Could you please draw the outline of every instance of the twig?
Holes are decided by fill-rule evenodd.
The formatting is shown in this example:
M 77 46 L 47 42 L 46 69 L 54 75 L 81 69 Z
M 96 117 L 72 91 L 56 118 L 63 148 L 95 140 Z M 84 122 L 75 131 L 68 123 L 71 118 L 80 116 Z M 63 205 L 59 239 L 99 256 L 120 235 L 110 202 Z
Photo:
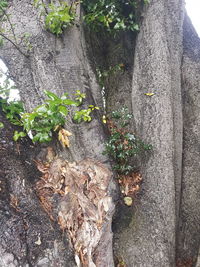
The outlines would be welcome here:
M 9 38 L 1 32 L 0 31 L 0 36 L 1 36 L 11 43 L 21 54 L 28 58 L 29 56 L 29 55 L 24 53 L 18 46 L 17 44 L 16 44 Z
M 10 20 L 9 16 L 4 9 L 0 6 L 0 8 L 3 13 L 6 17 L 10 25 L 11 30 L 13 34 L 13 36 L 15 40 L 16 44 L 17 42 L 17 41 L 14 30 L 13 26 Z

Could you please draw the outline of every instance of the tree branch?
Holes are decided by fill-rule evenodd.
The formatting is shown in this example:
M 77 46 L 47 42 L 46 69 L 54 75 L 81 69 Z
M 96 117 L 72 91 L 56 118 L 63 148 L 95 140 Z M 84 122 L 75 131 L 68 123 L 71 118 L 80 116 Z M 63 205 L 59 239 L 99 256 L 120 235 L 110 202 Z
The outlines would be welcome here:
M 13 25 L 10 20 L 9 16 L 4 9 L 0 6 L 0 8 L 4 16 L 5 14 L 6 17 L 8 22 L 9 22 L 11 30 L 13 34 L 13 36 L 15 40 L 16 44 L 17 42 L 17 41 L 14 30 Z
M 0 36 L 1 36 L 11 43 L 22 55 L 28 58 L 29 56 L 29 55 L 24 53 L 18 46 L 18 45 L 14 43 L 14 42 L 1 32 L 0 31 Z

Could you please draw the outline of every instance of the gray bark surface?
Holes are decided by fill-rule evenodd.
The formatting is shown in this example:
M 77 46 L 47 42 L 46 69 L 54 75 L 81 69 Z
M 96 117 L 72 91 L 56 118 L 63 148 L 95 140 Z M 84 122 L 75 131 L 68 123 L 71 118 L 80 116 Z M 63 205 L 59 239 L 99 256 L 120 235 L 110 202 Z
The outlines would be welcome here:
M 80 22 L 82 18 L 81 10 L 77 10 L 77 24 L 66 30 L 61 37 L 57 37 L 45 30 L 43 18 L 39 15 L 39 11 L 27 0 L 12 0 L 8 10 L 11 20 L 15 27 L 15 34 L 19 39 L 25 32 L 30 34 L 31 51 L 27 52 L 27 47 L 22 43 L 18 44 L 21 50 L 30 56 L 26 57 L 10 43 L 6 41 L 0 52 L 0 56 L 6 64 L 12 77 L 20 90 L 20 94 L 28 112 L 44 100 L 44 90 L 48 90 L 60 95 L 67 91 L 71 97 L 77 89 L 87 94 L 86 105 L 91 104 L 101 107 L 103 106 L 101 91 L 95 75 L 95 67 L 101 66 L 106 69 L 120 63 L 125 63 L 125 70 L 106 79 L 106 110 L 110 111 L 126 106 L 130 109 L 134 116 L 131 126 L 133 131 L 145 142 L 153 145 L 153 151 L 139 160 L 143 183 L 140 192 L 137 196 L 132 207 L 125 206 L 120 198 L 116 199 L 116 189 L 110 169 L 110 159 L 103 154 L 106 132 L 101 120 L 102 113 L 96 112 L 91 123 L 77 125 L 69 118 L 65 127 L 73 134 L 70 138 L 71 147 L 63 150 L 59 144 L 52 143 L 58 157 L 70 163 L 76 161 L 77 165 L 89 158 L 97 167 L 101 163 L 109 178 L 108 196 L 117 201 L 117 210 L 113 220 L 113 226 L 111 231 L 111 225 L 114 206 L 112 202 L 105 220 L 104 231 L 94 252 L 93 259 L 97 267 L 113 267 L 113 249 L 116 261 L 122 259 L 127 267 L 157 267 L 180 266 L 189 267 L 198 266 L 197 260 L 200 240 L 199 175 L 200 168 L 199 149 L 199 126 L 200 48 L 200 42 L 185 13 L 183 0 L 153 0 L 144 8 L 140 30 L 137 36 L 126 33 L 114 40 L 90 32 L 85 33 Z M 8 137 L 0 149 L 3 191 L 0 207 L 1 222 L 0 227 L 0 266 L 76 266 L 71 245 L 66 234 L 62 233 L 57 223 L 52 223 L 40 205 L 35 192 L 35 183 L 42 175 L 34 168 L 33 159 L 44 157 L 39 146 L 21 143 L 21 151 L 25 151 L 20 157 L 15 153 L 10 129 L 4 134 L 0 130 L 0 141 Z M 55 194 L 51 199 L 55 207 L 53 211 L 56 217 L 63 206 L 68 208 L 71 202 L 62 202 Z M 19 211 L 14 208 L 10 193 L 19 199 Z M 40 247 L 36 244 L 40 234 L 42 243 Z M 26 160 L 31 163 L 31 168 L 25 164 Z M 114 240 L 112 249 L 112 230 L 114 234 Z M 147 97 L 146 93 L 155 93 Z M 10 149 L 5 147 L 10 143 Z M 46 145 L 42 150 L 46 152 Z M 93 266 L 92 262 L 87 266 Z
M 142 187 L 142 191 L 134 212 L 133 217 L 129 223 L 129 227 L 125 230 L 118 230 L 120 242 L 116 245 L 118 251 L 126 261 L 128 266 L 173 266 L 175 262 L 175 238 L 177 214 L 179 207 L 181 175 L 182 149 L 182 117 L 181 94 L 181 71 L 182 49 L 182 34 L 183 12 L 178 0 L 173 3 L 167 1 L 152 1 L 145 12 L 144 17 L 137 40 L 133 70 L 132 101 L 132 107 L 137 133 L 143 140 L 153 145 L 153 150 L 149 159 L 143 160 L 141 168 L 142 174 L 145 179 Z M 152 97 L 146 96 L 145 93 L 155 93 Z
M 200 102 L 199 98 L 200 78 L 200 41 L 187 16 L 184 23 L 184 49 L 182 66 L 183 112 L 184 135 L 183 150 L 183 164 L 182 187 L 182 193 L 181 204 L 178 239 L 179 240 L 178 255 L 182 260 L 188 261 L 192 261 L 197 258 L 200 244 L 200 209 L 198 208 L 200 204 L 200 185 L 199 181 L 200 165 L 199 143 L 200 123 L 199 125 L 200 117 Z

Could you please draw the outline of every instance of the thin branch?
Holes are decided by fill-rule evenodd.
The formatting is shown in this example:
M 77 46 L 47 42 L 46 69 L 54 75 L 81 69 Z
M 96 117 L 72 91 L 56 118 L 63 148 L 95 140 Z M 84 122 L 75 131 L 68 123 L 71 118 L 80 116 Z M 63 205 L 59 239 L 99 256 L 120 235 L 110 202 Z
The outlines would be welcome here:
M 44 9 L 46 13 L 47 15 L 48 13 L 48 11 L 46 5 L 43 0 L 42 1 L 42 2 Z
M 14 43 L 14 42 L 1 32 L 0 31 L 0 36 L 1 36 L 11 43 L 21 54 L 28 58 L 30 56 L 26 54 L 18 47 L 18 45 Z
M 14 30 L 13 25 L 10 20 L 9 16 L 4 9 L 0 6 L 0 8 L 3 13 L 6 17 L 8 22 L 9 22 L 10 26 L 12 32 L 16 43 L 17 43 L 17 41 Z

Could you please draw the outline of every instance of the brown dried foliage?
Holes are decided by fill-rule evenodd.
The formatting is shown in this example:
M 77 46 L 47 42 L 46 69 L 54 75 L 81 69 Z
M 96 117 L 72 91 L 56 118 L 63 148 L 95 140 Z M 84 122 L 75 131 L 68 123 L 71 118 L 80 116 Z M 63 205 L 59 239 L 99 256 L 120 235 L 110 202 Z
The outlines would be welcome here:
M 138 172 L 132 173 L 128 175 L 120 175 L 118 181 L 120 185 L 121 191 L 123 195 L 133 197 L 139 192 L 142 180 L 141 174 Z

